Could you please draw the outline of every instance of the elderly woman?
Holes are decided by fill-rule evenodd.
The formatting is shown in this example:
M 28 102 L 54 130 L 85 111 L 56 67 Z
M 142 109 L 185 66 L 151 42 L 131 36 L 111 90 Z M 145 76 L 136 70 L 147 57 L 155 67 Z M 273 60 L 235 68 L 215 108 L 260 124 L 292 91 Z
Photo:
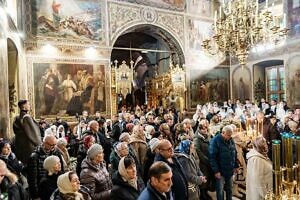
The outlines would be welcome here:
M 63 162 L 64 167 L 63 165 L 63 167 L 65 171 L 69 171 L 73 169 L 71 169 L 71 164 L 70 157 L 68 152 L 67 145 L 68 144 L 66 139 L 64 138 L 60 138 L 57 140 L 56 149 L 61 153 L 63 160 L 62 158 Z
M 268 156 L 268 146 L 266 141 L 264 137 L 260 136 L 255 139 L 253 146 L 254 148 L 249 151 L 246 156 L 248 162 L 247 166 L 246 191 L 246 200 L 254 200 L 263 199 L 268 191 L 272 190 L 272 164 Z
M 59 176 L 57 182 L 58 190 L 57 190 L 51 195 L 50 200 L 91 200 L 91 198 L 86 187 L 81 186 L 80 183 L 79 179 L 76 173 L 72 171 L 63 174 Z
M 177 150 L 177 157 L 179 161 L 179 162 L 185 170 L 185 176 L 187 177 L 188 185 L 188 200 L 199 200 L 200 198 L 200 194 L 199 187 L 201 184 L 206 182 L 206 179 L 199 167 L 199 165 L 194 156 L 194 154 L 196 155 L 194 152 L 194 145 L 192 141 L 188 140 L 184 140 L 182 141 L 181 141 Z
M 89 149 L 94 143 L 95 145 L 95 137 L 91 135 L 89 135 L 85 137 L 84 136 L 83 143 L 81 146 L 80 145 L 78 150 L 76 169 L 76 173 L 79 174 L 81 173 L 81 166 L 82 162 L 86 157 L 88 148 Z
M 57 188 L 57 180 L 59 175 L 61 175 L 61 165 L 59 157 L 53 155 L 48 157 L 44 160 L 43 166 L 45 170 L 46 168 L 47 173 L 41 180 L 39 186 L 39 195 L 41 200 L 49 200 L 49 199 L 51 195 Z
M 83 185 L 87 187 L 90 191 L 90 194 L 93 200 L 109 200 L 110 192 L 111 194 L 112 185 L 111 178 L 109 172 L 107 171 L 106 164 L 104 160 L 104 155 L 102 146 L 98 144 L 93 144 L 88 150 L 86 159 L 83 160 L 82 165 L 82 170 L 80 175 L 80 179 Z
M 114 145 L 114 149 L 111 154 L 110 157 L 110 159 L 112 170 L 113 173 L 118 170 L 118 168 L 119 162 L 121 158 L 127 156 L 129 154 L 129 150 L 128 146 L 126 142 L 119 142 Z
M 130 146 L 137 159 L 139 164 L 142 166 L 144 165 L 145 158 L 147 151 L 147 146 L 146 139 L 143 126 L 137 125 L 133 127 L 133 132 L 130 138 Z
M 138 184 L 137 171 L 134 159 L 130 156 L 121 158 L 118 168 L 118 172 L 114 174 L 113 179 L 113 188 L 109 198 L 112 200 L 136 200 L 138 197 L 143 188 L 139 188 L 140 185 Z

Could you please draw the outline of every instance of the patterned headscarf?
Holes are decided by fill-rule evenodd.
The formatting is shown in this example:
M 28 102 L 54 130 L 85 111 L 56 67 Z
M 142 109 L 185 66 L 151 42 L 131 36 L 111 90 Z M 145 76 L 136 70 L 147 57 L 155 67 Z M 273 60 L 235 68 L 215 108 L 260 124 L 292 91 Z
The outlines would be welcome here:
M 190 153 L 190 146 L 192 142 L 189 140 L 184 140 L 182 141 L 181 141 L 179 145 L 178 150 L 180 153 L 184 153 L 189 155 Z

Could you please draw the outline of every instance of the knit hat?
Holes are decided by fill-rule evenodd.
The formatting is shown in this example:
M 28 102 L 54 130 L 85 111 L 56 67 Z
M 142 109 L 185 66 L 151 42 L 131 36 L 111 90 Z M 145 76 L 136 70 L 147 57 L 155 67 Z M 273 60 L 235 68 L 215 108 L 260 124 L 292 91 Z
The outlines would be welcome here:
M 184 140 L 180 142 L 178 149 L 180 153 L 190 154 L 190 146 L 192 142 L 189 140 Z
M 119 141 L 123 142 L 123 141 L 127 136 L 129 139 L 130 136 L 128 132 L 124 132 L 120 135 L 119 140 Z
M 103 153 L 103 149 L 101 145 L 96 143 L 97 144 L 94 144 L 88 149 L 87 154 L 87 158 L 91 159 L 95 158 L 95 156 L 101 153 Z
M 52 175 L 54 172 L 53 167 L 58 163 L 56 162 L 60 162 L 60 161 L 59 157 L 52 155 L 50 156 L 48 156 L 44 161 L 43 165 L 44 169 L 46 169 L 47 172 L 48 170 L 48 175 Z
M 151 133 L 154 129 L 155 130 L 153 126 L 151 125 L 146 125 L 145 128 L 145 135 L 147 139 L 151 139 L 152 135 L 151 137 Z
M 154 152 L 157 147 L 159 146 L 160 142 L 161 141 L 157 138 L 153 138 L 149 141 L 149 145 L 152 153 L 153 152 Z

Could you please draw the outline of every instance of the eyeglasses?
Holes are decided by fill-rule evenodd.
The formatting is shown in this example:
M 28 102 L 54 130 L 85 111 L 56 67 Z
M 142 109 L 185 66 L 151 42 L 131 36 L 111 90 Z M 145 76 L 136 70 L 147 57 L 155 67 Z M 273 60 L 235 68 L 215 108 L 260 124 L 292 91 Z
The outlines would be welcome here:
M 56 144 L 51 144 L 47 142 L 45 142 L 48 146 L 53 147 L 55 147 Z
M 164 149 L 161 148 L 160 150 L 165 151 L 172 152 L 173 150 L 173 148 L 171 146 L 170 148 Z

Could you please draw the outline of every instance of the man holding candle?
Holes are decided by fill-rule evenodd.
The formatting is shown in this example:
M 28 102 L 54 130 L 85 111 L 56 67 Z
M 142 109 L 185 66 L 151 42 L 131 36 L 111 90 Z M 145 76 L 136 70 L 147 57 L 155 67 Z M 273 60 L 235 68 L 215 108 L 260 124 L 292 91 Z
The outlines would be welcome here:
M 224 189 L 226 193 L 226 200 L 232 200 L 232 178 L 233 174 L 237 172 L 239 165 L 238 166 L 237 153 L 235 148 L 235 144 L 232 138 L 233 129 L 231 125 L 226 125 L 228 126 L 223 127 L 221 135 L 219 134 L 212 139 L 209 146 L 209 160 L 216 179 L 216 186 L 217 200 L 224 200 Z

